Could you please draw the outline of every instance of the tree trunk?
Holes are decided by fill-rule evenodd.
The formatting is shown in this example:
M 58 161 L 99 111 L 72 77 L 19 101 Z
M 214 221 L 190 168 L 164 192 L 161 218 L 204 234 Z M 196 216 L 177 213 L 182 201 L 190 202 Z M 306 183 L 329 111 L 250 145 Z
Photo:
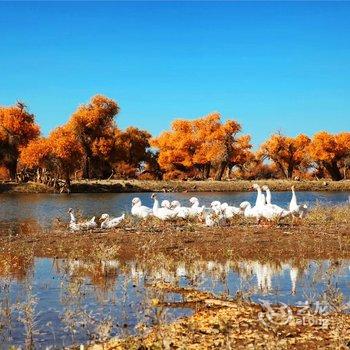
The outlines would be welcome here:
M 231 174 L 232 172 L 233 166 L 227 166 L 227 178 L 230 179 L 231 178 Z
M 85 156 L 83 161 L 82 172 L 82 178 L 85 179 L 90 179 L 90 157 L 86 156 Z
M 68 195 L 69 194 L 71 193 L 71 183 L 70 174 L 71 173 L 67 172 L 65 174 L 65 184 Z
M 336 161 L 334 161 L 330 163 L 326 162 L 323 163 L 323 164 L 325 168 L 330 175 L 332 179 L 332 180 L 337 181 L 342 180 L 342 176 L 339 168 Z
M 227 165 L 227 163 L 228 162 L 224 161 L 220 163 L 219 166 L 218 170 L 216 174 L 215 179 L 216 180 L 220 181 L 221 180 Z
M 208 179 L 210 175 L 211 165 L 212 164 L 208 163 L 204 165 L 204 179 Z
M 287 178 L 290 179 L 293 177 L 294 165 L 291 163 L 288 164 L 287 173 Z
M 9 161 L 6 166 L 9 172 L 10 178 L 12 180 L 18 181 L 17 180 L 17 159 L 12 159 L 14 160 Z
M 279 169 L 284 177 L 287 179 L 288 177 L 288 173 L 286 169 L 284 169 L 284 168 L 280 162 L 274 159 L 272 159 Z

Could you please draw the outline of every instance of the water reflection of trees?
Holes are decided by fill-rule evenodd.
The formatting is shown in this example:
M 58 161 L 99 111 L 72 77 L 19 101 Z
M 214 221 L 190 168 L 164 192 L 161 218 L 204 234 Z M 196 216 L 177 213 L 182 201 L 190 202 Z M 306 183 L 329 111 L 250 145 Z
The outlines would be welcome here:
M 16 255 L 12 253 L 0 253 L 0 279 L 5 278 L 16 279 L 20 281 L 24 280 L 28 274 L 28 273 L 33 267 L 34 262 L 34 258 L 30 255 L 25 256 L 23 255 Z

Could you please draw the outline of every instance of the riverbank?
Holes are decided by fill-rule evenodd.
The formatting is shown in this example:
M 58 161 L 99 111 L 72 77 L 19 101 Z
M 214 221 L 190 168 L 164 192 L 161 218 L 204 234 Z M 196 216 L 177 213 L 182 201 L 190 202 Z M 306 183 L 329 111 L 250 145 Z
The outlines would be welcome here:
M 122 227 L 106 231 L 98 230 L 73 233 L 69 231 L 65 222 L 55 221 L 51 229 L 43 229 L 34 222 L 15 223 L 11 224 L 7 222 L 0 223 L 0 252 L 28 254 L 33 254 L 38 257 L 52 257 L 82 259 L 117 259 L 122 261 L 131 260 L 147 255 L 148 259 L 161 255 L 169 259 L 192 259 L 196 257 L 202 259 L 224 261 L 228 259 L 234 260 L 255 259 L 263 261 L 297 259 L 331 259 L 350 258 L 350 205 L 334 207 L 317 207 L 311 210 L 305 219 L 300 224 L 293 224 L 288 217 L 278 225 L 268 226 L 256 225 L 253 221 L 240 217 L 233 220 L 228 226 L 206 228 L 202 223 L 185 221 L 169 222 L 163 222 L 151 217 L 148 221 L 138 221 L 127 215 Z
M 250 181 L 244 180 L 218 181 L 164 181 L 142 180 L 81 180 L 79 181 L 73 181 L 71 188 L 72 193 L 103 193 L 107 192 L 118 193 L 143 192 L 241 192 L 251 190 L 252 184 L 257 183 L 261 185 L 266 184 L 274 191 L 290 191 L 292 185 L 294 185 L 297 191 L 350 191 L 350 180 L 336 181 L 321 180 L 317 181 L 266 180 L 254 180 Z M 4 182 L 0 184 L 0 193 L 54 193 L 53 189 L 43 184 L 32 182 L 24 183 Z

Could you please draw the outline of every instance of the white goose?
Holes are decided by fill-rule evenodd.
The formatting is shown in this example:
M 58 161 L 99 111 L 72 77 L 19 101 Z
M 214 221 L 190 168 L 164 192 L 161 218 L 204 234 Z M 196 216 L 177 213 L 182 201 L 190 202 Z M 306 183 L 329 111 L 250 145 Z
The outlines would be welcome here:
M 295 190 L 294 184 L 291 188 L 292 192 L 292 197 L 289 206 L 289 210 L 293 216 L 299 216 L 297 217 L 302 218 L 306 215 L 308 207 L 306 204 L 300 205 L 298 205 Z
M 175 218 L 177 214 L 176 211 L 172 210 L 168 208 L 162 207 L 159 206 L 159 202 L 157 198 L 156 194 L 152 194 L 151 198 L 154 200 L 153 211 L 153 215 L 161 220 L 170 220 Z
M 266 203 L 264 207 L 262 207 L 262 212 L 263 216 L 267 219 L 269 220 L 273 219 L 286 217 L 291 214 L 291 212 L 287 210 L 286 210 L 279 206 L 271 203 L 271 194 L 270 190 L 267 185 L 263 185 L 262 188 L 266 193 Z M 269 217 L 264 216 L 264 212 L 268 216 Z
M 266 202 L 265 195 L 263 194 L 259 185 L 255 183 L 254 185 L 253 183 L 253 188 L 257 191 L 257 195 L 256 199 L 255 206 L 259 206 L 258 207 L 266 204 Z
M 220 215 L 218 214 L 222 214 L 221 204 L 220 201 L 213 201 L 210 206 L 212 210 L 213 210 L 215 214 Z
M 103 220 L 100 227 L 103 229 L 114 228 L 118 226 L 125 218 L 125 214 L 124 214 L 119 217 L 111 219 L 110 218 L 109 214 L 104 213 L 103 215 L 102 213 L 100 220 Z
M 254 207 L 252 207 L 250 203 L 247 201 L 242 202 L 240 205 L 240 209 L 243 213 L 243 215 L 247 218 L 256 218 L 258 224 L 260 222 L 262 215 L 262 208 L 265 204 L 265 197 L 262 193 L 260 186 L 257 184 L 253 184 L 252 188 L 253 187 L 256 191 L 257 189 L 257 195 Z
M 225 219 L 223 215 L 221 214 L 217 214 L 214 212 L 210 212 L 212 213 L 208 213 L 205 217 L 205 224 L 207 227 L 220 226 L 225 225 Z
M 177 214 L 176 216 L 179 218 L 183 219 L 187 219 L 190 215 L 190 208 L 184 207 L 182 207 L 179 201 L 175 200 L 174 199 L 171 203 L 171 207 Z
M 84 230 L 93 229 L 97 227 L 97 224 L 95 220 L 95 216 L 93 217 L 88 221 L 80 223 L 77 223 L 77 221 L 74 214 L 74 211 L 71 207 L 68 211 L 68 212 L 70 215 L 70 219 L 69 228 L 74 231 Z
M 218 201 L 213 201 L 211 204 L 211 206 L 212 212 L 207 214 L 205 217 L 205 225 L 209 227 L 222 225 L 223 224 L 225 223 L 225 218 L 223 212 L 221 208 L 221 203 Z
M 253 184 L 253 189 L 254 187 L 257 191 L 256 205 L 252 208 L 250 203 L 246 201 L 240 204 L 240 207 L 243 211 L 245 217 L 252 218 L 252 217 L 257 219 L 258 225 L 263 217 L 264 218 L 269 221 L 274 220 L 279 218 L 283 215 L 287 215 L 287 211 L 275 205 L 267 205 L 265 201 L 265 197 L 261 190 L 260 186 L 257 184 Z
M 161 203 L 161 207 L 171 209 L 171 204 L 169 200 L 163 200 Z
M 143 206 L 141 202 L 140 198 L 136 197 L 132 199 L 132 206 L 131 213 L 132 215 L 142 219 L 146 218 L 151 215 L 152 215 L 152 209 L 146 206 Z
M 205 206 L 200 207 L 199 204 L 199 200 L 195 197 L 191 197 L 189 200 L 189 201 L 191 204 L 189 216 L 190 218 L 194 218 L 197 217 L 203 213 Z
M 246 218 L 256 218 L 258 223 L 260 222 L 261 216 L 259 205 L 257 207 L 256 204 L 253 208 L 251 205 L 248 201 L 245 201 L 240 204 L 240 208 Z
M 271 192 L 268 186 L 266 185 L 264 185 L 260 188 L 262 188 L 262 190 L 266 192 L 266 197 L 265 195 L 266 200 L 266 204 L 272 204 L 271 199 Z
M 260 213 L 261 217 L 262 217 L 268 221 L 278 220 L 279 219 L 286 216 L 290 215 L 290 212 L 276 205 L 265 205 L 260 208 Z
M 236 215 L 242 214 L 241 213 L 241 209 L 237 207 L 233 206 L 229 206 L 228 203 L 225 202 L 221 204 L 221 209 L 226 219 L 230 219 Z

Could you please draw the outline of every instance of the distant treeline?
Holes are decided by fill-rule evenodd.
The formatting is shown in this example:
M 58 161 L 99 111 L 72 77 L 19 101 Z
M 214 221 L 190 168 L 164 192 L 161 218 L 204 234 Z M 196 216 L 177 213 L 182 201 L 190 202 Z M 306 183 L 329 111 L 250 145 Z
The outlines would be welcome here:
M 219 113 L 213 113 L 195 120 L 178 119 L 173 122 L 169 131 L 164 132 L 154 139 L 149 132 L 132 127 L 120 131 L 115 121 L 120 109 L 117 102 L 102 95 L 96 95 L 86 104 L 79 106 L 66 123 L 53 130 L 48 137 L 43 137 L 33 115 L 24 104 L 19 102 L 12 106 L 0 106 L 0 178 L 21 181 L 36 181 L 59 187 L 60 182 L 69 187 L 71 179 L 115 178 L 164 179 L 203 179 L 214 178 L 218 180 L 225 178 L 254 179 L 271 178 L 294 178 L 307 179 L 328 178 L 339 180 L 346 178 L 350 167 L 350 132 L 331 134 L 325 131 L 319 132 L 311 138 L 303 134 L 291 138 L 278 133 L 273 135 L 254 152 L 252 148 L 250 135 L 241 135 L 241 126 L 237 121 L 229 120 L 223 123 Z

